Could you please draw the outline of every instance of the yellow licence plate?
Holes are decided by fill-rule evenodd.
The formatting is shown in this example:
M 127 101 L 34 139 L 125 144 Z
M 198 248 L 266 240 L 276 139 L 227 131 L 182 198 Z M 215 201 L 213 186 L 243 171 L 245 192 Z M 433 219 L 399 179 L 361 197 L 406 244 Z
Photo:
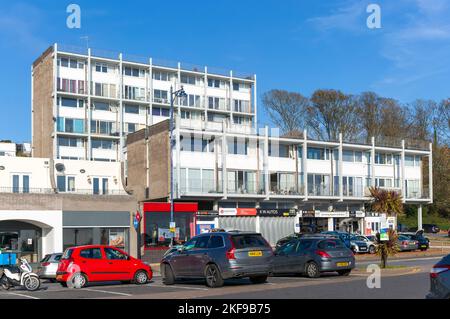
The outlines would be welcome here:
M 337 266 L 340 267 L 345 267 L 349 265 L 349 263 L 347 262 L 341 262 L 337 263 Z
M 262 255 L 262 251 L 250 251 L 249 253 L 248 251 L 248 256 L 253 257 L 263 256 Z

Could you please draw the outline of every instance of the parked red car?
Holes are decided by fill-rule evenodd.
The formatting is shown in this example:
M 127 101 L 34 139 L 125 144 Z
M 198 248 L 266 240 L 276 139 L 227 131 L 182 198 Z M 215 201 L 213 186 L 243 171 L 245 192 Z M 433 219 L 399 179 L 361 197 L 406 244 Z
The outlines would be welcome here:
M 56 280 L 64 286 L 70 285 L 71 287 L 80 288 L 84 287 L 89 282 L 121 281 L 122 282 L 133 282 L 136 284 L 144 284 L 151 280 L 153 275 L 151 266 L 129 255 L 123 251 L 115 247 L 98 245 L 83 246 L 73 247 L 66 249 L 59 263 L 56 275 Z

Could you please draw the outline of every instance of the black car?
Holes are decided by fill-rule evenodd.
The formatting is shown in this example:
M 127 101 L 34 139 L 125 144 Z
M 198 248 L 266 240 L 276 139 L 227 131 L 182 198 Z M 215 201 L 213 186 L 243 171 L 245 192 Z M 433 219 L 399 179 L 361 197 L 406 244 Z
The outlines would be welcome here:
M 419 231 L 415 233 L 399 233 L 399 235 L 403 235 L 413 240 L 419 241 L 418 242 L 418 248 L 422 251 L 427 251 L 425 250 L 429 249 L 429 240 L 428 238 L 423 236 L 423 231 Z
M 440 228 L 435 224 L 423 224 L 422 227 L 425 233 L 438 233 L 440 232 Z

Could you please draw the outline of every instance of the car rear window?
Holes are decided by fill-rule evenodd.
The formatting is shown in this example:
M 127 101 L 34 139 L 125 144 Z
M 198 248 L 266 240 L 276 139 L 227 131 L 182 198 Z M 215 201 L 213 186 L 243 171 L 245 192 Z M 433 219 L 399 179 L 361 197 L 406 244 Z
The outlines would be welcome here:
M 253 247 L 267 247 L 268 245 L 261 235 L 257 234 L 245 234 L 240 235 L 232 235 L 231 239 L 236 249 L 248 248 Z
M 73 249 L 67 249 L 64 253 L 62 257 L 60 258 L 64 260 L 67 259 L 71 258 L 71 257 L 73 253 Z
M 54 261 L 61 261 L 59 260 L 63 257 L 62 256 L 60 253 L 59 255 L 55 255 L 54 257 Z
M 224 246 L 224 242 L 222 236 L 212 235 L 214 236 L 211 236 L 208 246 L 208 248 L 219 248 Z
M 323 249 L 330 249 L 339 248 L 343 248 L 345 247 L 342 241 L 337 239 L 329 239 L 325 240 L 319 241 L 318 248 Z
M 45 255 L 45 256 L 41 261 L 41 263 L 46 262 L 49 260 L 50 256 L 51 255 Z

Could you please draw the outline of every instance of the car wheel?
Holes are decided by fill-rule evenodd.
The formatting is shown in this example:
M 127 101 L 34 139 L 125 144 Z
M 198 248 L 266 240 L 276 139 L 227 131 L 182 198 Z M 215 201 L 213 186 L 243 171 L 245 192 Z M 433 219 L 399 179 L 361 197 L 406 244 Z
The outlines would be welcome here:
M 163 264 L 163 276 L 162 280 L 163 284 L 168 285 L 173 285 L 175 282 L 175 278 L 172 270 L 170 265 L 168 264 Z
M 369 248 L 369 253 L 371 254 L 375 254 L 376 250 L 376 249 L 374 245 L 371 245 Z
M 347 270 L 341 270 L 337 271 L 340 277 L 341 276 L 349 276 L 351 272 L 351 270 L 349 269 Z
M 138 270 L 140 271 L 137 271 L 134 277 L 134 283 L 138 285 L 142 285 L 147 283 L 148 281 L 148 276 L 147 272 L 143 270 Z
M 319 266 L 314 262 L 309 262 L 306 266 L 305 272 L 308 277 L 311 278 L 316 278 L 320 277 L 320 273 Z
M 267 281 L 267 277 L 269 276 L 266 275 L 263 275 L 259 276 L 254 276 L 249 278 L 251 282 L 251 283 L 256 284 L 262 284 L 266 282 Z
M 85 287 L 88 281 L 86 276 L 82 273 L 78 272 L 73 275 L 68 284 L 69 287 L 79 289 Z
M 214 288 L 223 286 L 224 282 L 224 281 L 221 275 L 220 271 L 217 266 L 213 264 L 209 264 L 205 269 L 206 285 L 209 287 Z

